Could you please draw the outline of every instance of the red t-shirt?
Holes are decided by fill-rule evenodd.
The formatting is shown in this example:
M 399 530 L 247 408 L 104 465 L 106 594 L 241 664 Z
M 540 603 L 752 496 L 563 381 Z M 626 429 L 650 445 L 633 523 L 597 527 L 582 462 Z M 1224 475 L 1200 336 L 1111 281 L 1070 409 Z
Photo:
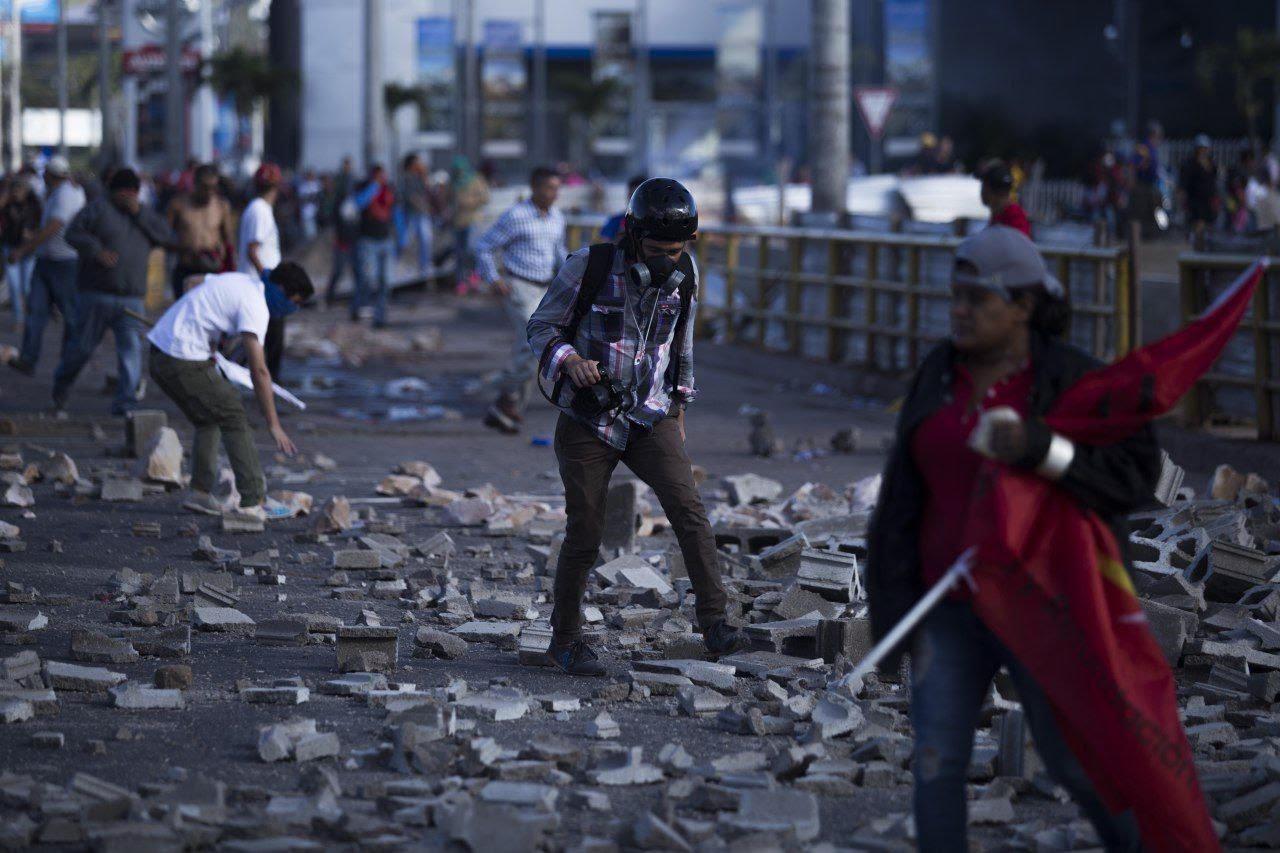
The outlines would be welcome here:
M 1025 211 L 1017 202 L 1011 202 L 998 214 L 993 214 L 989 223 L 1008 226 L 1019 230 L 1029 237 L 1031 236 L 1031 226 Z
M 974 385 L 972 376 L 963 365 L 955 364 L 950 401 L 919 424 L 911 439 L 911 454 L 924 482 L 925 499 L 919 533 L 919 546 L 922 580 L 927 588 L 937 582 L 963 552 L 970 503 L 983 457 L 968 447 L 967 441 L 982 411 L 999 406 L 1009 406 L 1026 418 L 1032 382 L 1032 370 L 1027 367 L 995 383 L 972 412 L 968 408 Z

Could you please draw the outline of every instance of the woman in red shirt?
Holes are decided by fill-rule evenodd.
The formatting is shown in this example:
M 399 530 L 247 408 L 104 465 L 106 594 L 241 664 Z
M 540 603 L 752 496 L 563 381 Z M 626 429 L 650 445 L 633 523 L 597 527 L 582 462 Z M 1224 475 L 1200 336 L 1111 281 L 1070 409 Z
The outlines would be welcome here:
M 1150 503 L 1159 469 L 1159 449 L 1150 430 L 1108 447 L 1075 445 L 1051 432 L 1040 418 L 1057 396 L 1098 362 L 1061 340 L 1069 315 L 1067 295 L 1029 239 L 1017 229 L 994 224 L 962 242 L 957 250 L 952 283 L 951 337 L 927 356 L 916 375 L 901 413 L 877 508 L 869 531 L 866 576 L 873 633 L 878 641 L 965 550 L 969 509 L 982 460 L 969 445 L 970 434 L 985 410 L 1008 405 L 1021 415 L 1021 420 L 1001 423 L 988 444 L 997 460 L 1048 476 L 1080 502 L 1114 524 L 1138 506 Z M 1009 671 L 1039 753 L 1051 777 L 1074 796 L 1108 850 L 1137 850 L 1141 841 L 1132 814 L 1111 815 L 1062 738 L 1049 703 L 1040 687 L 974 612 L 963 589 L 931 610 L 910 641 L 916 828 L 921 850 L 967 850 L 965 785 L 975 729 L 993 678 L 1002 667 Z M 899 649 L 886 666 L 896 670 L 905 649 Z

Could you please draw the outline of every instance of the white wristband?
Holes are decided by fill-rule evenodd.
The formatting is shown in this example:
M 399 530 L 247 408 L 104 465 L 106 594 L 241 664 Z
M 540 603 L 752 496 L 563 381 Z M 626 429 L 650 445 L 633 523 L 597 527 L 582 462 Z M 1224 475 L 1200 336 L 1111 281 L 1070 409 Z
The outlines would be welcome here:
M 1064 476 L 1074 457 L 1074 445 L 1069 439 L 1055 433 L 1052 437 L 1048 450 L 1044 458 L 1036 468 L 1036 472 L 1047 479 L 1058 481 Z

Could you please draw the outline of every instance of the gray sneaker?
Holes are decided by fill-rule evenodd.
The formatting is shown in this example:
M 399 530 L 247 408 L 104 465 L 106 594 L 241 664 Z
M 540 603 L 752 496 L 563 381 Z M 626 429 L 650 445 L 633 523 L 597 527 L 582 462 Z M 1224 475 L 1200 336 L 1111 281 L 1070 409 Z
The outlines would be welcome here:
M 189 511 L 214 516 L 221 516 L 225 508 L 219 500 L 209 493 L 192 490 L 188 498 L 183 504 L 183 508 Z

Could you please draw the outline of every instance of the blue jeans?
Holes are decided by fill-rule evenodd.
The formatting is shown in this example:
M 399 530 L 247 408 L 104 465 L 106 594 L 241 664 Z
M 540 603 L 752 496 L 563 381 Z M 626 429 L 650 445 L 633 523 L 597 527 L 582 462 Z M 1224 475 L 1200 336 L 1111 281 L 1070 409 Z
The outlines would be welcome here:
M 370 287 L 375 288 L 373 296 L 375 314 L 374 321 L 376 325 L 385 324 L 388 295 L 388 281 L 389 269 L 394 260 L 395 250 L 393 237 L 383 239 L 361 238 L 357 244 L 356 268 L 357 272 L 355 293 L 351 306 L 351 316 L 353 320 L 357 318 L 360 310 L 370 299 Z
M 424 278 L 429 274 L 432 264 L 433 235 L 431 219 L 429 215 L 421 213 L 408 213 L 406 220 L 407 231 L 409 235 L 413 236 L 417 245 L 417 251 L 418 273 Z M 407 237 L 403 242 L 407 245 Z
M 144 298 L 123 296 L 82 290 L 80 297 L 84 320 L 79 338 L 70 355 L 64 355 L 55 372 L 52 392 L 55 403 L 63 403 L 77 377 L 92 356 L 109 327 L 115 339 L 119 379 L 112 409 L 113 414 L 125 414 L 137 401 L 137 393 L 142 373 L 142 345 L 139 321 L 125 313 L 126 309 L 139 314 L 144 313 Z
M 44 330 L 49 318 L 51 305 L 56 304 L 63 317 L 63 336 L 61 356 L 65 361 L 78 343 L 81 323 L 76 280 L 79 261 L 38 258 L 33 268 L 20 357 L 22 361 L 34 366 L 39 360 Z
M 1136 851 L 1141 849 L 1137 823 L 1130 811 L 1116 816 L 1107 810 L 1086 774 L 1062 738 L 1048 700 L 1030 674 L 979 619 L 967 602 L 944 600 L 929 614 L 918 630 L 912 654 L 911 720 L 916 740 L 913 764 L 915 819 L 920 851 L 967 851 L 965 785 L 978 718 L 991 683 L 1000 666 L 1006 667 L 1015 685 L 1038 752 L 1051 778 L 1068 791 L 1093 823 L 1105 848 L 1114 851 Z
M 24 320 L 29 297 L 30 285 L 35 259 L 30 257 L 7 265 L 5 273 L 15 321 L 21 324 Z

